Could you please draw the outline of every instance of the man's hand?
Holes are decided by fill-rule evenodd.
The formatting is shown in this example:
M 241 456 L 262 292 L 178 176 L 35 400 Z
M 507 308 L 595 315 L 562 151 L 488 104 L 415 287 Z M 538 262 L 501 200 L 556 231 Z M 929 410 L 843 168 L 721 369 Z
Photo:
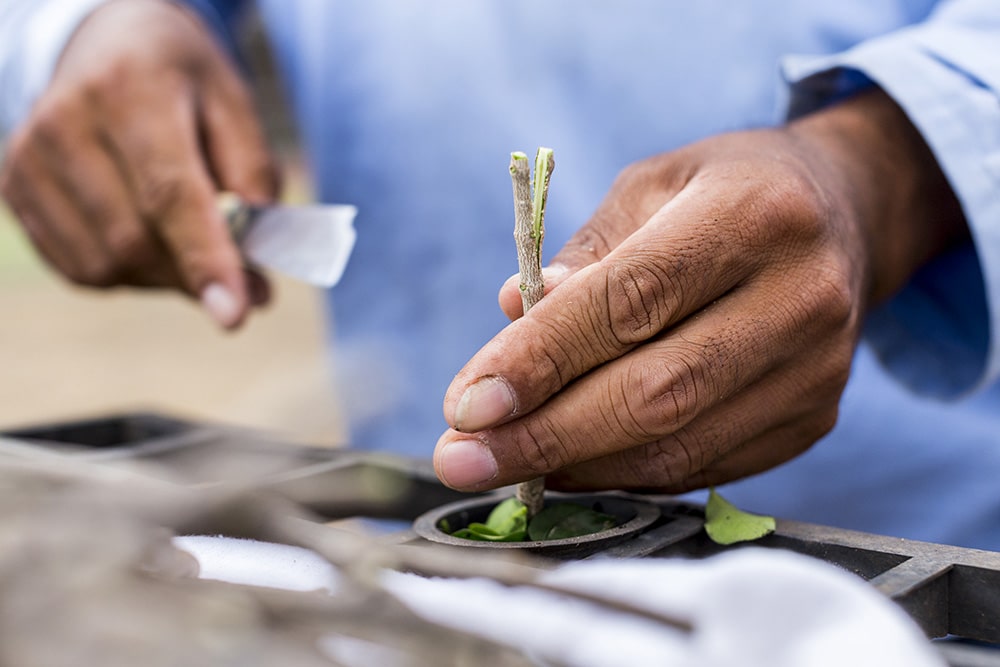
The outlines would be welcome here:
M 65 49 L 50 86 L 9 143 L 0 179 L 0 189 L 42 256 L 72 281 L 93 286 L 127 285 L 176 288 L 200 300 L 211 316 L 223 327 L 237 327 L 253 304 L 267 301 L 267 284 L 261 276 L 246 272 L 214 201 L 218 190 L 234 191 L 249 202 L 262 203 L 276 196 L 276 172 L 245 86 L 206 28 L 190 12 L 163 0 L 112 0 L 86 19 Z
M 881 92 L 872 92 L 784 128 L 724 135 L 634 165 L 624 171 L 592 219 L 556 257 L 549 271 L 549 295 L 522 318 L 516 280 L 508 281 L 500 293 L 501 306 L 514 321 L 482 349 L 455 378 L 445 398 L 444 415 L 453 428 L 441 437 L 435 455 L 436 472 L 447 485 L 464 490 L 488 489 L 546 474 L 551 488 L 630 488 L 678 492 L 731 480 L 770 468 L 804 451 L 833 426 L 866 308 L 899 288 L 916 268 L 966 232 L 960 208 L 928 149 L 899 108 Z

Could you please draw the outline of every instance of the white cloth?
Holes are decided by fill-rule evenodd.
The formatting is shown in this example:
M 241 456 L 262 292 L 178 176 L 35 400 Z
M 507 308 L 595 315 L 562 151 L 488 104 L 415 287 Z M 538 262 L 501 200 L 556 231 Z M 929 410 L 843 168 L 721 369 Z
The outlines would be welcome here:
M 691 621 L 697 630 L 688 636 L 655 623 L 534 589 L 508 588 L 487 580 L 429 579 L 410 574 L 385 572 L 384 586 L 423 618 L 517 647 L 538 661 L 553 660 L 576 667 L 698 666 L 703 667 L 829 667 L 847 665 L 854 667 L 941 667 L 944 663 L 906 614 L 859 579 L 828 564 L 789 552 L 748 548 L 700 561 L 655 559 L 572 562 L 542 576 L 545 582 L 608 597 Z M 336 572 L 305 549 L 220 537 L 181 537 L 174 543 L 200 561 L 202 578 L 284 588 L 283 581 L 293 581 L 295 590 L 326 589 L 336 594 Z M 342 658 L 347 650 L 364 665 L 364 651 L 378 648 L 332 637 L 321 645 Z M 384 664 L 391 652 L 380 651 L 378 664 Z
M 63 48 L 82 21 L 105 0 L 4 0 L 0 5 L 0 108 L 0 127 L 8 131 L 26 116 L 31 106 L 49 83 Z

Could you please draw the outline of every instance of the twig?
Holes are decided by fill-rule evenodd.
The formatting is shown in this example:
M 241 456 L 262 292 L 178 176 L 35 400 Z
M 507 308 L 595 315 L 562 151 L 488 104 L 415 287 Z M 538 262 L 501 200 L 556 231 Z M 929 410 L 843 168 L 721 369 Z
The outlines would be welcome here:
M 514 235 L 517 251 L 520 279 L 519 287 L 525 315 L 544 295 L 544 283 L 541 270 L 541 251 L 544 234 L 544 217 L 550 178 L 554 167 L 553 150 L 548 148 L 539 148 L 536 154 L 533 188 L 529 186 L 529 168 L 527 155 L 521 152 L 511 153 L 510 171 L 512 180 L 514 199 L 515 225 Z M 540 477 L 517 484 L 516 498 L 526 505 L 529 519 L 541 511 L 544 504 L 544 478 Z
M 513 188 L 515 221 L 514 234 L 519 269 L 520 291 L 524 314 L 536 304 L 544 295 L 544 286 L 541 270 L 540 247 L 541 237 L 536 241 L 534 233 L 534 207 L 531 194 L 530 169 L 526 153 L 514 151 L 511 155 L 510 168 Z

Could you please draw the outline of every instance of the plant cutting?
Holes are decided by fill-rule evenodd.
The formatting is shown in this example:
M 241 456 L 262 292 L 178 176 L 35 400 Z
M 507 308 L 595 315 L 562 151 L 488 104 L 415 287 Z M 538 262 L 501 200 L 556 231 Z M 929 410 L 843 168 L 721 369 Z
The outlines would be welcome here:
M 528 156 L 522 152 L 512 152 L 509 167 L 513 189 L 515 226 L 514 233 L 520 280 L 519 284 L 524 316 L 544 295 L 544 282 L 541 270 L 541 254 L 544 235 L 544 218 L 550 180 L 554 165 L 553 149 L 541 147 L 536 152 L 533 181 L 529 175 Z M 529 519 L 543 509 L 544 477 L 521 482 L 517 487 L 517 499 L 526 506 Z
M 578 537 L 614 527 L 617 522 L 613 516 L 573 503 L 558 503 L 545 508 L 544 503 L 544 478 L 536 478 L 517 485 L 516 497 L 505 500 L 493 508 L 485 522 L 474 522 L 450 534 L 456 537 L 480 541 L 503 542 L 529 540 L 538 541 Z M 552 148 L 540 147 L 536 153 L 533 177 L 527 154 L 520 152 L 511 153 L 509 168 L 512 182 L 515 220 L 514 234 L 520 281 L 519 287 L 525 315 L 544 296 L 544 283 L 541 270 L 541 252 L 544 235 L 544 218 L 550 180 L 554 165 L 554 154 Z M 450 527 L 441 527 L 450 533 Z

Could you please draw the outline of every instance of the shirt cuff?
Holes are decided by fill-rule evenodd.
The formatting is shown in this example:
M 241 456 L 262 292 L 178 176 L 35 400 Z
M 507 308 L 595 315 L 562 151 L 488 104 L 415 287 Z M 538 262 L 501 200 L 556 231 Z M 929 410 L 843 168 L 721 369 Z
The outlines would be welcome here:
M 0 106 L 0 122 L 6 131 L 16 127 L 27 115 L 36 100 L 48 85 L 64 47 L 84 19 L 106 0 L 61 0 L 37 3 L 19 26 L 15 39 L 9 39 L 0 51 L 0 63 L 5 63 L 0 72 L 0 87 L 4 92 Z
M 919 393 L 948 399 L 989 384 L 1000 375 L 998 336 L 1000 328 L 1000 152 L 1000 51 L 996 50 L 997 29 L 980 30 L 927 23 L 866 42 L 842 54 L 820 57 L 788 56 L 781 66 L 790 88 L 789 119 L 817 110 L 875 84 L 895 100 L 927 142 L 962 206 L 974 244 L 936 259 L 917 273 L 898 295 L 869 314 L 865 334 L 881 361 L 895 377 Z

